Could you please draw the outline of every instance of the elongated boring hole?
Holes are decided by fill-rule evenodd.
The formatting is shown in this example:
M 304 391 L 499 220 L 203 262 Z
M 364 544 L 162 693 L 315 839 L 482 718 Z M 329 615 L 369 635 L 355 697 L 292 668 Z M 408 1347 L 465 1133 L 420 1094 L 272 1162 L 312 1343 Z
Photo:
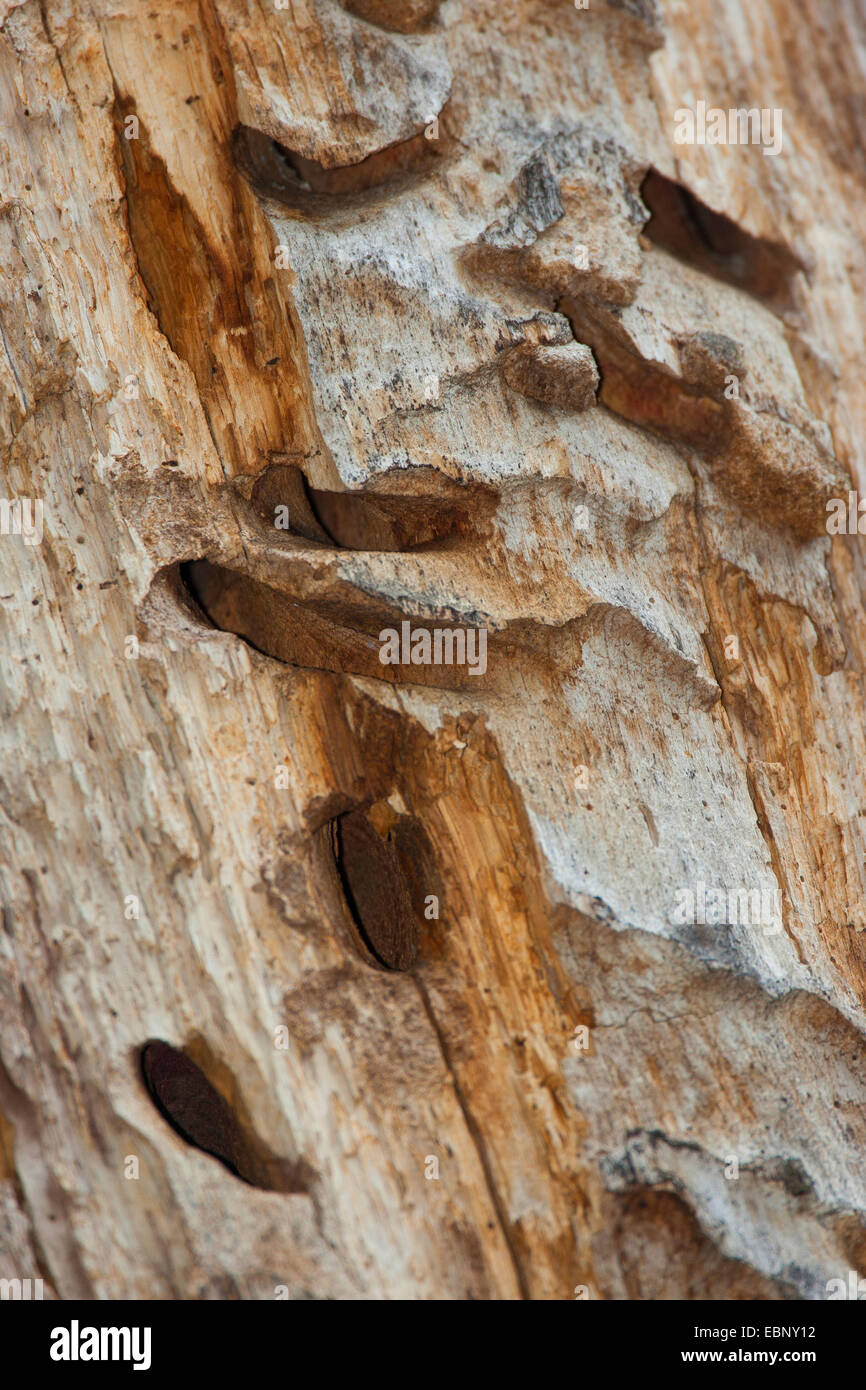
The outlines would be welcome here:
M 702 271 L 734 285 L 781 308 L 792 300 L 794 275 L 805 268 L 802 263 L 786 246 L 752 236 L 728 217 L 708 207 L 686 188 L 652 169 L 642 184 L 641 198 L 652 214 L 643 231 L 650 240 Z
M 307 1192 L 314 1173 L 304 1161 L 294 1162 L 274 1155 L 214 1085 L 202 1069 L 185 1051 L 160 1040 L 149 1040 L 140 1051 L 142 1072 L 149 1093 L 159 1111 L 179 1136 L 189 1144 L 216 1158 L 233 1174 L 253 1186 L 278 1192 Z
M 391 970 L 408 970 L 415 961 L 418 949 L 418 925 L 409 885 L 398 849 L 395 828 L 398 819 L 383 802 L 367 811 L 354 811 L 338 818 L 333 824 L 333 844 L 335 859 L 351 916 L 363 944 L 380 965 Z

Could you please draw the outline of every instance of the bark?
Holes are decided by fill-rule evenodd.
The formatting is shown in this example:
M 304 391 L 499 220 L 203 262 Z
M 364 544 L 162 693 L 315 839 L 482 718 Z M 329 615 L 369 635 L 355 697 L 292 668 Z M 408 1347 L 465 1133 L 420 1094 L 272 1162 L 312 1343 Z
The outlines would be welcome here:
M 864 559 L 856 534 L 828 532 L 828 502 L 858 489 L 864 464 L 864 11 L 856 1 L 827 6 L 627 0 L 428 1 L 0 0 L 0 427 L 6 500 L 43 502 L 41 544 L 3 512 L 0 1019 L 0 1278 L 39 1278 L 57 1299 L 827 1298 L 829 1280 L 866 1272 Z M 697 104 L 782 112 L 783 145 L 676 143 L 677 110 Z M 486 661 L 382 665 L 380 633 L 406 624 L 448 640 L 484 631 Z

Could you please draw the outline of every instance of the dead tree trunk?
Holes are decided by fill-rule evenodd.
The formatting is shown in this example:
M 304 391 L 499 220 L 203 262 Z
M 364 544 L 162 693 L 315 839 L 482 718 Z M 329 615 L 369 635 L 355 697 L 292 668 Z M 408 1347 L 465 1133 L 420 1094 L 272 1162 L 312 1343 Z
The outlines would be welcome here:
M 830 1280 L 866 1270 L 864 571 L 857 490 L 864 464 L 864 17 L 861 5 L 785 4 L 451 0 L 0 0 L 0 391 L 5 503 L 0 504 L 3 645 L 0 1089 L 0 1278 L 43 1278 L 47 1296 L 109 1298 L 826 1298 Z

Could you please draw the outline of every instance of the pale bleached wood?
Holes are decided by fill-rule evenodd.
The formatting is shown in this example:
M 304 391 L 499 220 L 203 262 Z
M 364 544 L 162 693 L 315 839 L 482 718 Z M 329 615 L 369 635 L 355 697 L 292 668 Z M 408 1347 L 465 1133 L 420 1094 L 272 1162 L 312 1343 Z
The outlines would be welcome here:
M 214 0 L 8 0 L 0 6 L 0 420 L 6 497 L 44 499 L 43 543 L 0 536 L 3 641 L 0 1088 L 0 1278 L 43 1277 L 47 1296 L 110 1298 L 825 1298 L 828 1280 L 866 1269 L 864 1146 L 864 578 L 861 539 L 826 535 L 826 499 L 862 482 L 865 188 L 861 138 L 865 18 L 858 7 L 719 4 L 420 3 Z M 375 634 L 400 621 L 489 628 L 486 676 L 378 679 Z M 139 1053 L 150 1039 L 184 1050 L 226 1104 L 187 1094 L 185 1120 L 243 1176 L 175 1134 L 148 1094 Z M 784 149 L 675 144 L 675 110 L 696 101 L 783 110 Z M 780 927 L 678 923 L 678 892 L 697 887 L 780 890 Z M 727 257 L 672 219 L 677 185 L 732 224 Z M 191 1071 L 152 1051 L 151 1081 L 170 1101 Z

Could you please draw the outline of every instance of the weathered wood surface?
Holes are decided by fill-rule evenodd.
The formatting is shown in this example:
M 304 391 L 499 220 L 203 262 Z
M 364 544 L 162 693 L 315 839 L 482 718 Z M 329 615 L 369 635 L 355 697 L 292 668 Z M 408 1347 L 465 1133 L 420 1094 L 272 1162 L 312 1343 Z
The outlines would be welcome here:
M 452 0 L 294 0 L 286 9 L 250 0 L 3 0 L 0 4 L 0 424 L 6 498 L 44 499 L 43 543 L 0 535 L 2 903 L 0 1029 L 0 1277 L 41 1277 L 57 1298 L 521 1298 L 818 1298 L 851 1268 L 866 1273 L 864 542 L 826 531 L 826 501 L 861 485 L 864 465 L 864 13 L 861 5 L 693 3 Z M 376 666 L 376 633 L 403 622 L 488 629 L 487 671 Z M 675 110 L 698 102 L 782 110 L 784 148 L 675 144 Z M 779 921 L 681 923 L 677 905 L 700 884 L 721 892 L 779 891 Z

